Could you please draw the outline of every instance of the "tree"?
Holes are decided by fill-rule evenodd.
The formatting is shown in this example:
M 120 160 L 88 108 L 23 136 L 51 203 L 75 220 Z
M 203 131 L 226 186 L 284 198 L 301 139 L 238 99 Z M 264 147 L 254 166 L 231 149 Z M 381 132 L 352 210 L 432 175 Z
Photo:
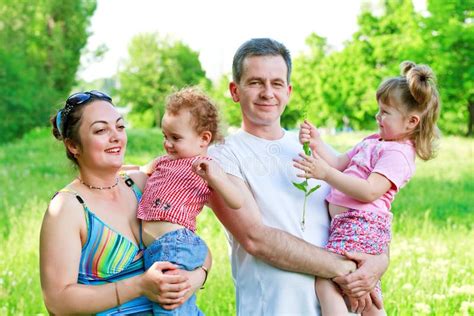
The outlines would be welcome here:
M 188 46 L 182 42 L 160 37 L 156 32 L 135 36 L 129 46 L 129 57 L 123 70 L 119 72 L 119 91 L 120 103 L 129 105 L 131 109 L 131 117 L 154 116 L 154 126 L 161 127 L 161 119 L 164 113 L 164 107 L 166 96 L 175 90 L 186 86 L 197 85 L 208 85 L 205 73 L 198 59 L 199 53 L 194 51 Z M 134 123 L 140 126 L 140 118 Z
M 348 118 L 354 128 L 375 128 L 373 117 L 377 109 L 375 93 L 378 86 L 385 78 L 399 75 L 399 64 L 405 60 L 412 60 L 419 64 L 429 64 L 437 75 L 443 107 L 439 124 L 443 132 L 461 134 L 465 131 L 462 121 L 468 121 L 468 133 L 472 133 L 474 117 L 474 35 L 473 16 L 474 0 L 455 0 L 447 2 L 440 0 L 429 0 L 428 5 L 429 14 L 425 16 L 415 11 L 411 0 L 386 0 L 381 3 L 382 13 L 378 15 L 373 14 L 375 10 L 368 5 L 364 8 L 358 19 L 359 29 L 345 45 L 344 50 L 337 52 L 331 52 L 324 39 L 312 33 L 307 42 L 309 52 L 295 58 L 294 77 L 294 90 L 292 102 L 296 107 L 306 106 L 308 118 L 319 125 L 333 125 L 342 127 L 344 117 Z
M 225 124 L 232 126 L 240 126 L 242 119 L 241 111 L 239 103 L 234 102 L 231 97 L 229 89 L 230 78 L 230 74 L 223 74 L 220 78 L 213 86 L 208 92 L 212 98 L 217 104 L 219 108 L 222 117 Z
M 440 125 L 442 130 L 451 133 L 473 135 L 474 95 L 474 0 L 453 0 L 449 1 L 429 0 L 427 8 L 430 14 L 425 18 L 423 28 L 424 43 L 426 43 L 425 53 L 429 59 L 437 75 L 442 103 Z M 466 125 L 460 123 L 464 121 Z
M 0 16 L 0 62 L 3 66 L 0 72 L 0 115 L 4 118 L 0 123 L 0 142 L 9 141 L 23 134 L 33 127 L 47 125 L 49 116 L 59 107 L 61 102 L 69 92 L 75 81 L 75 75 L 79 65 L 81 49 L 85 46 L 88 35 L 87 28 L 91 17 L 96 7 L 96 0 L 70 0 L 66 1 L 54 0 L 44 0 L 32 2 L 5 0 L 0 0 L 1 5 Z

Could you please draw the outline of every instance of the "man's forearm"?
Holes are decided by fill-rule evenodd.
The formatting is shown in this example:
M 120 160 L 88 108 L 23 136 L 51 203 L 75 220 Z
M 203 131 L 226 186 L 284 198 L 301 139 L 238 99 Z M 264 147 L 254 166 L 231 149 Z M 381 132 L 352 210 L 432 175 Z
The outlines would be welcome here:
M 337 254 L 325 250 L 283 231 L 262 225 L 262 233 L 254 240 L 248 250 L 251 254 L 264 261 L 280 269 L 308 274 L 326 278 L 331 278 L 348 274 L 356 269 L 355 263 Z
M 269 264 L 281 269 L 328 278 L 345 275 L 356 269 L 355 263 L 339 255 L 327 251 L 281 230 L 267 226 L 262 223 L 261 216 L 252 194 L 242 179 L 230 178 L 240 189 L 244 200 L 244 206 L 238 210 L 233 210 L 227 206 L 223 199 L 217 194 L 213 194 L 210 200 L 210 204 L 219 220 L 248 253 Z

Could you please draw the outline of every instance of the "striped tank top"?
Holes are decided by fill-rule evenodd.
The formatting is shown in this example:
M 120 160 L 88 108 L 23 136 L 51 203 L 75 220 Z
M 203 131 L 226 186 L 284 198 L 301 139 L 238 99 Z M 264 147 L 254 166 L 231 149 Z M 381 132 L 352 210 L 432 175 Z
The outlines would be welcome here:
M 114 282 L 144 273 L 144 262 L 142 254 L 144 247 L 141 232 L 141 221 L 140 224 L 140 240 L 138 246 L 133 242 L 115 230 L 104 222 L 89 209 L 82 197 L 72 190 L 65 189 L 59 192 L 66 192 L 74 194 L 79 202 L 83 207 L 84 211 L 87 229 L 87 239 L 82 249 L 79 267 L 78 284 L 97 285 Z M 115 315 L 146 314 L 151 313 L 152 305 L 150 301 L 145 297 L 139 297 L 121 305 L 97 314 L 100 315 Z M 140 201 L 142 193 L 133 181 L 125 174 L 120 175 L 124 179 L 126 184 L 132 189 L 138 201 Z

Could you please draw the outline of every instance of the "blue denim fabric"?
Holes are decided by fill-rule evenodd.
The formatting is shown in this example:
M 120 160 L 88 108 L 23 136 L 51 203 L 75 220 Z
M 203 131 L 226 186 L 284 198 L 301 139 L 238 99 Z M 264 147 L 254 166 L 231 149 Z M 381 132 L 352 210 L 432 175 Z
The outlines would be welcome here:
M 175 231 L 169 232 L 157 239 L 145 249 L 144 253 L 145 269 L 148 269 L 154 262 L 161 261 L 168 261 L 176 265 L 185 270 L 191 271 L 203 265 L 205 259 L 208 251 L 207 247 L 203 240 L 189 229 L 184 228 Z M 198 308 L 196 304 L 196 297 L 194 293 L 184 304 L 173 310 L 166 310 L 156 303 L 153 304 L 153 311 L 154 315 L 174 315 L 172 316 L 204 315 Z

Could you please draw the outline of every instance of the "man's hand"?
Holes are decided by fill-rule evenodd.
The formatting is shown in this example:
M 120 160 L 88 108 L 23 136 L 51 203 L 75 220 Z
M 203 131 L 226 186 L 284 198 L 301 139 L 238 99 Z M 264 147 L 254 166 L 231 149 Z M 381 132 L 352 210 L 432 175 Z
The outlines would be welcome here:
M 353 298 L 360 298 L 364 297 L 365 302 L 367 295 L 371 294 L 372 301 L 378 309 L 382 308 L 382 303 L 379 297 L 374 293 L 372 293 L 378 281 L 386 270 L 389 262 L 387 254 L 375 255 L 371 255 L 360 253 L 351 253 L 345 252 L 344 255 L 357 263 L 358 269 L 354 272 L 348 275 L 334 278 L 333 281 L 337 283 L 345 294 Z
M 383 309 L 383 305 L 381 300 L 378 296 L 375 290 L 372 290 L 370 293 L 365 295 L 358 298 L 354 298 L 350 296 L 345 296 L 346 300 L 346 304 L 348 304 L 348 306 L 351 312 L 355 313 L 360 314 L 365 311 L 369 311 L 373 304 L 374 305 L 379 309 Z

